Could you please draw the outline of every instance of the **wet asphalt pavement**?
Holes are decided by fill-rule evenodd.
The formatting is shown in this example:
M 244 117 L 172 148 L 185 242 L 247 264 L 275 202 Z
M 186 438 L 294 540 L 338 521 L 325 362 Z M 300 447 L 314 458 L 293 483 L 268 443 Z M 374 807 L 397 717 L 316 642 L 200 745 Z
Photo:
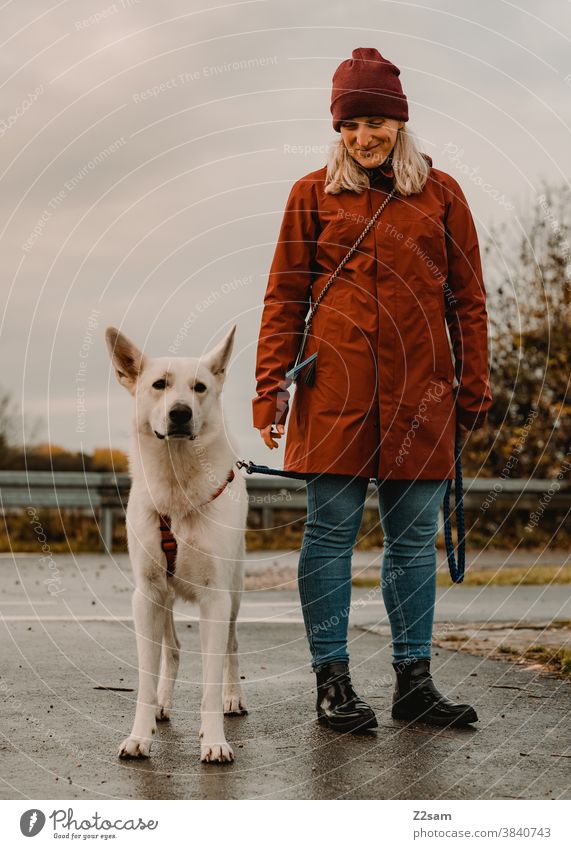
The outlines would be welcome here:
M 24 554 L 11 555 L 0 554 L 0 614 L 12 621 L 29 618 L 98 619 L 102 621 L 129 618 L 133 580 L 128 554 L 115 554 L 111 557 L 100 554 L 63 555 L 54 553 L 52 560 Z M 472 587 L 457 585 L 437 589 L 436 622 L 513 621 L 535 622 L 557 619 L 571 619 L 571 585 L 544 585 L 500 586 L 489 585 Z M 275 583 L 269 582 L 273 589 L 254 589 L 244 592 L 240 617 L 243 622 L 302 623 L 302 616 L 297 590 L 282 589 L 281 578 L 284 562 L 289 567 L 296 562 L 296 552 L 255 552 L 248 555 L 245 573 L 252 576 L 274 570 L 276 575 Z M 379 585 L 369 588 L 353 587 L 350 621 L 352 625 L 368 625 L 388 622 Z M 355 551 L 353 558 L 354 574 L 358 575 L 373 563 L 379 565 L 380 555 Z M 181 621 L 196 621 L 196 608 L 179 604 L 176 613 Z M 537 562 L 564 563 L 569 557 L 548 552 Z M 476 555 L 473 567 L 483 561 L 492 569 L 491 556 Z M 532 568 L 537 556 L 520 557 L 519 564 Z M 505 565 L 512 565 L 513 557 Z
M 455 730 L 393 721 L 390 716 L 392 672 L 389 640 L 355 625 L 383 621 L 384 611 L 378 597 L 359 591 L 350 634 L 351 663 L 356 687 L 377 711 L 379 729 L 365 736 L 338 736 L 314 723 L 314 677 L 309 670 L 306 641 L 294 594 L 277 592 L 246 594 L 239 633 L 243 682 L 249 709 L 248 717 L 225 719 L 226 733 L 237 758 L 231 766 L 202 765 L 199 760 L 200 654 L 194 608 L 177 608 L 177 629 L 182 643 L 181 664 L 172 721 L 160 725 L 150 761 L 118 761 L 115 749 L 130 730 L 136 694 L 136 649 L 129 608 L 131 575 L 126 560 L 89 556 L 85 558 L 55 557 L 63 591 L 57 597 L 46 591 L 45 571 L 34 557 L 2 558 L 3 659 L 0 686 L 3 740 L 0 797 L 45 799 L 86 798 L 277 798 L 469 799 L 484 798 L 570 798 L 571 686 L 554 676 L 507 662 L 439 649 L 433 650 L 433 674 L 438 687 L 452 698 L 473 703 L 481 719 L 471 728 Z M 529 597 L 518 597 L 509 586 L 500 589 L 512 595 L 477 601 L 489 617 L 495 602 L 540 619 L 567 611 L 568 587 L 525 587 Z M 483 588 L 455 587 L 445 591 L 451 601 L 442 617 L 450 619 L 475 603 L 470 594 Z M 542 596 L 545 601 L 540 613 L 535 609 Z M 447 604 L 445 595 L 438 600 L 441 608 Z

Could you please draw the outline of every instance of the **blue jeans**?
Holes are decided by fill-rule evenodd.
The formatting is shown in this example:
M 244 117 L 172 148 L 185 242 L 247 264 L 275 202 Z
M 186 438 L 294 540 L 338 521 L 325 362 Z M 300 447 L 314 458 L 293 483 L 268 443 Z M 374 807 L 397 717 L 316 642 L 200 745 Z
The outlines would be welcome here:
M 353 547 L 360 528 L 369 479 L 364 476 L 325 474 L 307 475 L 307 516 L 299 561 L 298 582 L 303 613 L 314 670 L 330 661 L 348 661 L 347 634 L 351 597 L 351 564 Z M 381 575 L 382 594 L 391 626 L 393 658 L 395 662 L 412 657 L 430 658 L 436 587 L 436 540 L 438 513 L 446 490 L 447 480 L 418 480 L 377 480 L 379 512 L 384 535 L 384 552 Z

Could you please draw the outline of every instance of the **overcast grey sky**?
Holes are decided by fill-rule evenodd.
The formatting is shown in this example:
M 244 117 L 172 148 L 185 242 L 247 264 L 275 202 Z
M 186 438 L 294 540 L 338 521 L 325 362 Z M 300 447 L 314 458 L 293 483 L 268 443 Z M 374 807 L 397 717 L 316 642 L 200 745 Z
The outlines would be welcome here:
M 571 8 L 565 0 L 549 2 L 385 2 L 381 0 L 249 0 L 216 4 L 205 0 L 110 0 L 11 1 L 1 8 L 0 186 L 2 265 L 1 385 L 22 405 L 25 421 L 42 420 L 41 438 L 74 449 L 108 445 L 127 447 L 131 400 L 111 375 L 103 337 L 105 326 L 114 323 L 155 356 L 180 343 L 180 355 L 199 356 L 218 341 L 234 321 L 238 326 L 234 356 L 225 391 L 225 413 L 244 457 L 280 465 L 284 450 L 268 452 L 251 424 L 255 347 L 263 296 L 285 200 L 294 180 L 325 164 L 326 148 L 335 138 L 329 110 L 331 78 L 336 67 L 356 46 L 375 47 L 399 66 L 410 113 L 409 125 L 436 166 L 454 175 L 464 188 L 483 241 L 491 224 L 511 217 L 537 194 L 541 181 L 568 182 L 571 108 Z

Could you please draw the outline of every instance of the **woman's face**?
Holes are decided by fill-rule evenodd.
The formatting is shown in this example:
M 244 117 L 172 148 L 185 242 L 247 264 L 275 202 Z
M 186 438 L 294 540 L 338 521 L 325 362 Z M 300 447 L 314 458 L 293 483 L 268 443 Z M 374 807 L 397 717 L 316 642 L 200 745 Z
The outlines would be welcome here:
M 361 116 L 342 121 L 340 127 L 341 136 L 346 147 L 351 156 L 361 165 L 367 168 L 372 168 L 381 164 L 392 150 L 396 141 L 398 130 L 404 126 L 404 122 L 395 119 L 382 117 Z

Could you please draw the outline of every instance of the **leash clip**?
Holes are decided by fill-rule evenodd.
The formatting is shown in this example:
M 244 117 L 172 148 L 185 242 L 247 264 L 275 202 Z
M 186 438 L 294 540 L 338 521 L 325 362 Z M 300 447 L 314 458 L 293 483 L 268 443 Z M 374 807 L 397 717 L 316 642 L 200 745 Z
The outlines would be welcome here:
M 253 461 L 251 461 L 237 460 L 235 464 L 237 468 L 245 468 L 247 472 L 247 473 L 251 474 L 252 472 L 250 468 L 250 467 L 253 463 Z

